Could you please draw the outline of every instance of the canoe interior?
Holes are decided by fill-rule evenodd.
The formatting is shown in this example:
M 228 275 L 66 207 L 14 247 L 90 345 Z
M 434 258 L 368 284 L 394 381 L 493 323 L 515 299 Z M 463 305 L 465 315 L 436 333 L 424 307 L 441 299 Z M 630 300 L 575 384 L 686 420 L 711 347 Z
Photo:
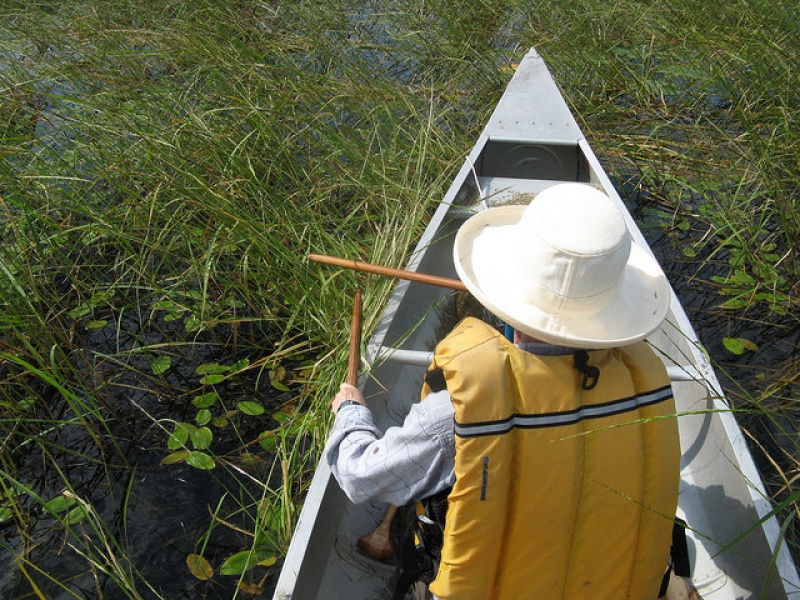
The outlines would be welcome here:
M 744 598 L 800 598 L 800 583 L 789 554 L 780 542 L 780 530 L 774 518 L 765 518 L 772 511 L 742 434 L 726 406 L 713 371 L 706 361 L 682 307 L 673 293 L 670 313 L 662 328 L 649 339 L 670 370 L 677 403 L 682 452 L 681 491 L 679 513 L 692 527 L 689 542 L 694 581 L 705 600 L 730 600 Z M 646 244 L 580 131 L 541 59 L 532 50 L 522 63 L 484 131 L 429 224 L 407 267 L 425 273 L 456 277 L 452 256 L 452 243 L 457 230 L 464 220 L 485 206 L 526 203 L 541 190 L 557 182 L 585 182 L 603 189 L 624 211 L 636 241 Z M 344 593 L 351 600 L 379 600 L 391 598 L 397 567 L 373 560 L 356 551 L 356 538 L 374 529 L 387 508 L 382 504 L 354 506 L 343 496 L 325 464 L 320 464 L 310 489 L 274 596 L 275 600 L 302 599 L 338 599 Z M 362 387 L 379 429 L 401 423 L 411 404 L 419 399 L 425 356 L 462 316 L 463 301 L 456 292 L 424 284 L 399 282 L 367 347 L 365 356 L 372 366 L 361 376 Z M 390 349 L 411 351 L 405 358 L 385 357 Z

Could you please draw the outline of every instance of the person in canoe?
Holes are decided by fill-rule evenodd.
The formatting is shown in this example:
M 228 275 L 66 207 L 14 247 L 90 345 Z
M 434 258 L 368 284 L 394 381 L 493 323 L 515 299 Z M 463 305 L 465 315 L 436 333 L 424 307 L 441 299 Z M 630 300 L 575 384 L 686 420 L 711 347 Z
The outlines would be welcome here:
M 418 506 L 412 512 L 414 557 L 408 570 L 440 600 L 534 599 L 653 600 L 665 593 L 679 484 L 680 450 L 672 391 L 666 369 L 645 338 L 660 326 L 671 302 L 667 278 L 651 255 L 632 240 L 621 212 L 607 196 L 589 185 L 568 183 L 545 188 L 528 206 L 497 206 L 473 216 L 460 227 L 454 245 L 454 262 L 460 278 L 480 304 L 514 331 L 508 336 L 482 320 L 466 317 L 437 347 L 422 390 L 422 400 L 413 406 L 403 424 L 380 433 L 358 388 L 344 383 L 330 405 L 337 416 L 323 456 L 344 493 L 355 503 L 382 501 L 398 506 Z

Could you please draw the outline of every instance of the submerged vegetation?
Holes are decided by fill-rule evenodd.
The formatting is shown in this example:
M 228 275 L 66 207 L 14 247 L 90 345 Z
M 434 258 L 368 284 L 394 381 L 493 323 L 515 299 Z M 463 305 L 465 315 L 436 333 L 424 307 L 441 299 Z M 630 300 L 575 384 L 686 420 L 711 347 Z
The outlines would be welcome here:
M 391 282 L 308 264 L 305 254 L 318 252 L 400 267 L 526 49 L 537 45 L 595 149 L 654 245 L 713 358 L 730 377 L 725 383 L 764 463 L 764 475 L 791 533 L 798 504 L 798 314 L 800 125 L 798 16 L 788 3 L 617 2 L 427 1 L 125 1 L 5 2 L 0 12 L 0 585 L 2 597 L 193 598 L 269 593 L 328 425 L 327 398 L 343 378 L 352 291 L 365 287 L 366 333 L 379 312 Z

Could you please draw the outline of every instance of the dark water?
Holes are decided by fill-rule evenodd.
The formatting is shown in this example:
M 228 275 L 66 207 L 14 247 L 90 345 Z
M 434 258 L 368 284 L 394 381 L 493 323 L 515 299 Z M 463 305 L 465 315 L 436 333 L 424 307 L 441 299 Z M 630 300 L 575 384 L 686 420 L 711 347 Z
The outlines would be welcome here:
M 46 500 L 61 495 L 66 477 L 78 496 L 90 503 L 96 513 L 73 525 L 70 538 L 36 502 L 25 502 L 31 517 L 25 546 L 12 522 L 0 527 L 0 598 L 33 598 L 33 586 L 12 563 L 13 554 L 24 555 L 31 563 L 26 572 L 46 598 L 126 598 L 123 587 L 108 574 L 111 555 L 141 598 L 232 598 L 236 592 L 239 577 L 216 575 L 209 581 L 201 581 L 191 576 L 185 560 L 189 554 L 202 552 L 216 569 L 232 554 L 251 547 L 254 505 L 264 496 L 261 482 L 279 484 L 267 469 L 273 458 L 257 444 L 247 448 L 248 460 L 243 460 L 242 440 L 254 440 L 260 432 L 279 426 L 271 415 L 295 394 L 272 389 L 253 373 L 238 375 L 216 387 L 229 409 L 242 399 L 259 401 L 267 410 L 262 416 L 229 415 L 230 425 L 215 430 L 212 452 L 228 461 L 207 472 L 183 463 L 162 466 L 161 461 L 170 451 L 165 444 L 176 420 L 193 423 L 197 408 L 189 401 L 202 390 L 195 367 L 215 360 L 227 365 L 243 357 L 233 339 L 255 338 L 272 347 L 274 332 L 244 328 L 234 333 L 228 326 L 187 335 L 182 322 L 167 321 L 164 311 L 142 311 L 146 320 L 118 314 L 94 315 L 107 317 L 110 325 L 100 330 L 82 332 L 82 351 L 77 353 L 74 366 L 96 382 L 95 393 L 104 417 L 101 425 L 69 425 L 74 416 L 58 394 L 53 395 L 50 415 L 54 422 L 66 423 L 43 433 L 40 445 L 31 444 L 29 453 L 18 452 L 16 468 L 28 485 Z M 153 355 L 133 350 L 180 338 L 181 333 L 188 338 L 185 346 L 171 345 L 173 365 L 163 377 L 148 376 Z M 251 348 L 259 346 L 251 339 L 241 347 Z M 212 408 L 217 415 L 226 411 L 221 405 Z M 100 555 L 94 550 L 107 544 L 107 550 Z M 55 582 L 40 574 L 46 572 L 60 581 Z M 64 476 L 53 469 L 56 461 Z M 40 450 L 50 447 L 52 455 Z

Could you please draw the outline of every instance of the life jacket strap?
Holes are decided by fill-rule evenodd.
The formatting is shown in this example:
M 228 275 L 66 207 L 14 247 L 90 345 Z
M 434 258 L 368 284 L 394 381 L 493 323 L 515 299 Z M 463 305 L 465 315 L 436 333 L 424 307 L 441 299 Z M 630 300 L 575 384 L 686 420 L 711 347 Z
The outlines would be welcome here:
M 423 582 L 426 586 L 435 579 L 441 559 L 444 529 L 449 494 L 452 488 L 447 488 L 415 504 L 410 504 L 400 509 L 405 525 L 397 527 L 393 524 L 394 542 L 396 549 L 396 557 L 400 566 L 398 581 L 393 600 L 404 599 L 409 587 L 416 582 Z
M 582 389 L 586 391 L 593 389 L 599 381 L 600 371 L 596 366 L 588 365 L 589 356 L 587 350 L 578 350 L 573 353 L 574 359 L 574 364 L 576 368 L 583 376 Z
M 678 576 L 688 578 L 691 576 L 691 565 L 688 550 L 688 544 L 686 538 L 686 530 L 687 526 L 686 522 L 676 516 L 673 528 L 670 552 L 670 564 L 662 580 L 659 594 L 659 598 L 665 595 L 669 586 L 672 571 Z
M 426 371 L 425 378 L 425 382 L 432 393 L 443 391 L 446 389 L 446 381 L 443 370 L 440 368 L 436 368 L 431 370 Z

